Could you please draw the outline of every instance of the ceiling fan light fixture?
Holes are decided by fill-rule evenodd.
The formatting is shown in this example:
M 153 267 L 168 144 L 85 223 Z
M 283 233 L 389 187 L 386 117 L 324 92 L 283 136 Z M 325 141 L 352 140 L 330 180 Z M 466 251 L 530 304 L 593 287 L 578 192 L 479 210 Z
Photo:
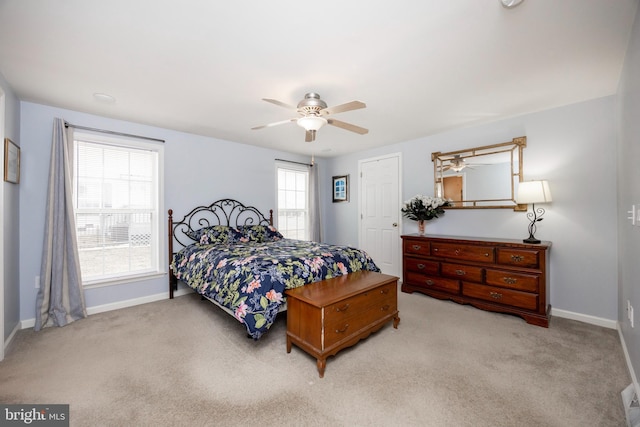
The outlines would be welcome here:
M 320 129 L 320 128 L 328 123 L 327 119 L 317 116 L 306 116 L 298 119 L 297 122 L 298 125 L 303 128 L 307 131 L 316 131 Z
M 502 5 L 506 8 L 513 8 L 517 6 L 523 2 L 525 0 L 501 0 Z

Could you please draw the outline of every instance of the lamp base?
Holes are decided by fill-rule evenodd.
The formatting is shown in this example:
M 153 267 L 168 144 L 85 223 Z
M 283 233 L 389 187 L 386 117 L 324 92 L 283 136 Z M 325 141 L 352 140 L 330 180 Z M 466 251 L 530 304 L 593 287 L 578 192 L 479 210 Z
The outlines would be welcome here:
M 523 239 L 523 242 L 526 243 L 537 244 L 541 243 L 541 241 L 533 237 L 530 237 L 526 239 Z

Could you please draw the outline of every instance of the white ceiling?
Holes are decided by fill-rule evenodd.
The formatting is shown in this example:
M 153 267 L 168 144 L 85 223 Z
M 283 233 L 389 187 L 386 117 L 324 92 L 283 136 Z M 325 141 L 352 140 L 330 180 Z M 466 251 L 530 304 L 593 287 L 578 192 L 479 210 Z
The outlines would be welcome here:
M 447 130 L 615 94 L 638 0 L 526 0 L 518 7 L 506 10 L 499 0 L 375 0 L 347 1 L 253 0 L 231 1 L 191 0 L 0 0 L 0 70 L 21 100 L 33 102 L 238 142 L 309 155 L 328 157 L 414 139 Z M 293 123 L 253 131 L 251 127 L 296 117 L 296 113 L 260 100 L 270 97 L 295 106 L 306 92 L 318 92 L 330 106 L 356 100 L 367 103 L 366 109 L 337 114 L 333 117 L 371 130 L 364 136 L 327 125 L 319 130 L 316 142 L 304 143 L 304 130 Z M 106 93 L 117 99 L 109 105 L 94 99 L 93 93 Z

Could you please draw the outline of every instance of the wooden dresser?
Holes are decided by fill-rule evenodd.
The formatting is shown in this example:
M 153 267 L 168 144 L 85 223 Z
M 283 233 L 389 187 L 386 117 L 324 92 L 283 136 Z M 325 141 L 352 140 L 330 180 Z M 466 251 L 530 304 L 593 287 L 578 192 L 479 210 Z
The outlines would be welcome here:
M 359 271 L 345 275 L 310 284 L 286 291 L 287 299 L 287 354 L 291 351 L 292 343 L 316 358 L 319 377 L 323 378 L 327 358 L 365 338 L 391 320 L 396 329 L 400 320 L 397 307 L 397 277 L 368 271 Z
M 403 292 L 412 293 L 416 291 L 440 299 L 448 299 L 463 304 L 470 304 L 481 309 L 518 315 L 531 324 L 548 327 L 550 314 L 548 286 L 549 281 L 548 260 L 551 243 L 526 244 L 519 240 L 503 240 L 431 235 L 422 236 L 414 235 L 403 235 L 403 283 L 401 288 Z

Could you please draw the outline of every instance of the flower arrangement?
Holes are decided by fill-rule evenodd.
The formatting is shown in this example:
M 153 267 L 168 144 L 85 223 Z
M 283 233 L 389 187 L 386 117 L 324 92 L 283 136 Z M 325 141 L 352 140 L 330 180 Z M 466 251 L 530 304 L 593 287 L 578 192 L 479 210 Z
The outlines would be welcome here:
M 403 216 L 413 220 L 419 221 L 430 220 L 444 214 L 445 210 L 443 208 L 451 205 L 451 201 L 438 197 L 432 197 L 420 195 L 417 195 L 405 202 L 401 210 Z

